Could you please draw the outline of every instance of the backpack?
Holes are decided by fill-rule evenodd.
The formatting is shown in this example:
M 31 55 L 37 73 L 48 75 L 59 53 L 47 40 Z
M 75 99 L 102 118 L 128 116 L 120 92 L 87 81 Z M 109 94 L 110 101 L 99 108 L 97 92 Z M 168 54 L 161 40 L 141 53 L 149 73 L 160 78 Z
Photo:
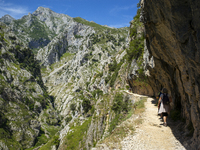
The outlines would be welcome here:
M 164 105 L 169 105 L 170 102 L 169 99 L 168 95 L 163 93 L 163 99 L 162 100 Z

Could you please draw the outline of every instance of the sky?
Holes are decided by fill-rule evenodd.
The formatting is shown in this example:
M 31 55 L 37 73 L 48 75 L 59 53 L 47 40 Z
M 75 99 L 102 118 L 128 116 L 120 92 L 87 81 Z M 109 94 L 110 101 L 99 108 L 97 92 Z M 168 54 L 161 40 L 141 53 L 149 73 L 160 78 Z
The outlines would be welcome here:
M 99 24 L 117 28 L 128 26 L 130 25 L 129 22 L 134 19 L 132 18 L 136 15 L 137 9 L 137 4 L 140 0 L 0 0 L 0 18 L 5 15 L 8 14 L 14 18 L 16 19 L 20 19 L 23 15 L 28 15 L 28 13 L 33 13 L 37 8 L 41 6 L 44 7 L 49 8 L 55 12 L 58 13 L 69 15 L 71 17 L 80 17 L 89 21 L 93 21 Z

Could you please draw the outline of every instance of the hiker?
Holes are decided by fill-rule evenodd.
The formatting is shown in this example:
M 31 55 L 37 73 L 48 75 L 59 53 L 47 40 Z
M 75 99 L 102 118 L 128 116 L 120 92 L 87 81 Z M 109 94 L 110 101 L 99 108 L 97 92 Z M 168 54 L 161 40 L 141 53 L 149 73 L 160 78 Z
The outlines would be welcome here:
M 157 96 L 156 98 L 158 101 L 162 93 L 162 89 L 161 87 L 160 91 Z M 160 104 L 158 104 L 158 112 L 160 108 Z M 163 119 L 162 113 L 161 115 L 160 113 L 161 119 Z
M 160 96 L 158 103 L 158 108 L 160 104 L 160 107 L 158 113 L 159 115 L 160 113 L 162 117 L 163 115 L 164 124 L 162 125 L 167 126 L 167 116 L 169 115 L 170 111 L 170 103 L 172 102 L 172 98 L 171 97 L 168 93 L 168 90 L 165 88 L 163 88 L 162 94 Z

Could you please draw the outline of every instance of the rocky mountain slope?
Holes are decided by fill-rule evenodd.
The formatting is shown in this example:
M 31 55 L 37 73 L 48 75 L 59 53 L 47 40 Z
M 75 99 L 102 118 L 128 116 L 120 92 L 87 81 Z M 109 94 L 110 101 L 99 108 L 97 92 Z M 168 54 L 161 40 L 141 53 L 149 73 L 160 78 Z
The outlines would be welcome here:
M 130 98 L 123 90 L 127 87 L 126 78 L 126 72 L 129 64 L 127 52 L 128 34 L 128 28 L 122 28 L 118 29 L 102 26 L 92 22 L 79 18 L 72 18 L 66 15 L 56 13 L 47 8 L 39 7 L 33 14 L 29 14 L 18 20 L 14 20 L 9 23 L 10 30 L 14 37 L 10 39 L 9 45 L 16 42 L 14 34 L 22 41 L 18 42 L 24 43 L 28 46 L 23 50 L 25 57 L 17 52 L 21 50 L 22 45 L 14 45 L 13 57 L 20 57 L 21 59 L 16 58 L 16 62 L 10 66 L 21 64 L 23 69 L 12 76 L 18 79 L 17 85 L 12 81 L 17 90 L 13 93 L 21 93 L 20 103 L 29 110 L 31 115 L 37 122 L 37 131 L 32 141 L 27 144 L 20 144 L 26 141 L 26 138 L 20 138 L 10 135 L 16 139 L 10 142 L 14 142 L 18 140 L 18 145 L 23 149 L 33 147 L 30 149 L 79 149 L 84 148 L 89 149 L 94 146 L 101 139 L 110 133 L 114 129 L 118 122 L 131 108 L 133 102 Z M 22 71 L 27 69 L 32 73 L 26 81 L 28 85 L 24 85 L 18 80 L 25 78 Z M 32 127 L 29 119 L 24 127 L 28 129 Z M 10 148 L 8 143 L 3 140 L 1 146 Z M 3 124 L 3 131 L 7 132 L 6 128 L 8 124 Z M 4 72 L 9 75 L 9 69 L 5 67 Z M 28 89 L 25 91 L 18 91 L 18 87 L 22 85 L 21 90 Z M 30 48 L 35 54 L 36 61 L 31 53 Z M 5 46 L 4 50 L 9 51 L 9 46 Z M 1 62 L 6 62 L 4 56 Z M 9 137 L 3 137 L 6 141 Z M 16 134 L 21 132 L 17 129 Z M 6 113 L 3 111 L 1 117 Z M 10 69 L 12 73 L 14 69 Z M 18 111 L 22 111 L 19 107 Z M 3 89 L 7 86 L 2 86 Z
M 98 25 L 98 24 L 79 18 L 74 18 L 74 22 L 66 32 L 63 32 L 54 38 L 46 47 L 42 48 L 38 51 L 37 58 L 43 67 L 42 70 L 43 81 L 48 88 L 48 92 L 55 97 L 55 106 L 63 118 L 62 123 L 63 128 L 60 132 L 60 139 L 61 141 L 58 149 L 62 149 L 66 148 L 71 149 L 78 149 L 83 148 L 90 149 L 100 139 L 107 134 L 110 123 L 106 122 L 107 118 L 111 121 L 119 118 L 119 112 L 115 113 L 114 108 L 112 110 L 113 100 L 119 98 L 120 103 L 126 100 L 127 104 L 124 108 L 117 108 L 115 109 L 121 112 L 123 110 L 128 111 L 129 104 L 131 104 L 129 98 L 119 91 L 112 91 L 112 88 L 117 89 L 124 88 L 126 84 L 125 75 L 124 73 L 126 69 L 124 62 L 125 61 L 124 57 L 126 54 L 126 47 L 128 39 L 128 31 L 126 28 L 118 29 L 114 29 Z M 82 141 L 77 145 L 76 141 L 72 142 L 71 136 L 76 136 L 78 141 Z M 82 129 L 86 134 L 79 135 Z
M 48 95 L 45 87 L 42 80 L 39 63 L 34 59 L 34 56 L 30 49 L 24 45 L 15 35 L 10 28 L 8 28 L 4 23 L 0 23 L 0 84 L 0 139 L 0 148 L 5 150 L 12 149 L 25 149 L 41 143 L 38 143 L 38 136 L 46 136 L 47 141 L 53 134 L 49 133 L 49 128 L 53 126 L 51 130 L 58 130 L 56 126 L 60 119 L 53 106 L 53 99 Z
M 200 91 L 199 78 L 199 41 L 199 13 L 198 9 L 200 6 L 200 2 L 196 0 L 192 1 L 188 0 L 182 1 L 159 1 L 155 0 L 151 1 L 141 0 L 141 14 L 140 19 L 144 24 L 145 32 L 145 36 L 144 61 L 144 73 L 146 73 L 147 84 L 151 85 L 147 88 L 140 89 L 141 85 L 135 84 L 135 78 L 130 78 L 129 82 L 133 85 L 133 91 L 142 94 L 156 95 L 160 88 L 165 87 L 169 90 L 169 94 L 172 95 L 176 117 L 182 119 L 185 127 L 184 128 L 183 136 L 190 139 L 190 142 L 186 145 L 191 149 L 200 149 L 200 129 L 199 123 L 200 117 L 200 100 L 199 95 Z

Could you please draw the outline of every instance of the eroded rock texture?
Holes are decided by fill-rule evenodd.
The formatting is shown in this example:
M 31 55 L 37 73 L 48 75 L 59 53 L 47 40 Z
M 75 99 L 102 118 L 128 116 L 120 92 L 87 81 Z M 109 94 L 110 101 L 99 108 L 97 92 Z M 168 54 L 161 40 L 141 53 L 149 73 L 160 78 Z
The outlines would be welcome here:
M 199 12 L 200 4 L 200 0 L 184 0 L 180 1 L 174 0 L 169 1 L 161 0 L 143 0 L 142 3 L 142 15 L 141 19 L 145 26 L 146 42 L 149 53 L 149 58 L 153 57 L 155 66 L 153 68 L 149 67 L 148 68 L 150 72 L 150 80 L 151 85 L 155 92 L 158 91 L 161 85 L 167 88 L 172 96 L 176 109 L 181 109 L 182 115 L 186 120 L 186 128 L 191 127 L 191 131 L 194 129 L 193 136 L 190 143 L 188 143 L 192 149 L 200 149 L 200 78 L 200 10 Z M 192 130 L 191 124 L 193 128 Z

